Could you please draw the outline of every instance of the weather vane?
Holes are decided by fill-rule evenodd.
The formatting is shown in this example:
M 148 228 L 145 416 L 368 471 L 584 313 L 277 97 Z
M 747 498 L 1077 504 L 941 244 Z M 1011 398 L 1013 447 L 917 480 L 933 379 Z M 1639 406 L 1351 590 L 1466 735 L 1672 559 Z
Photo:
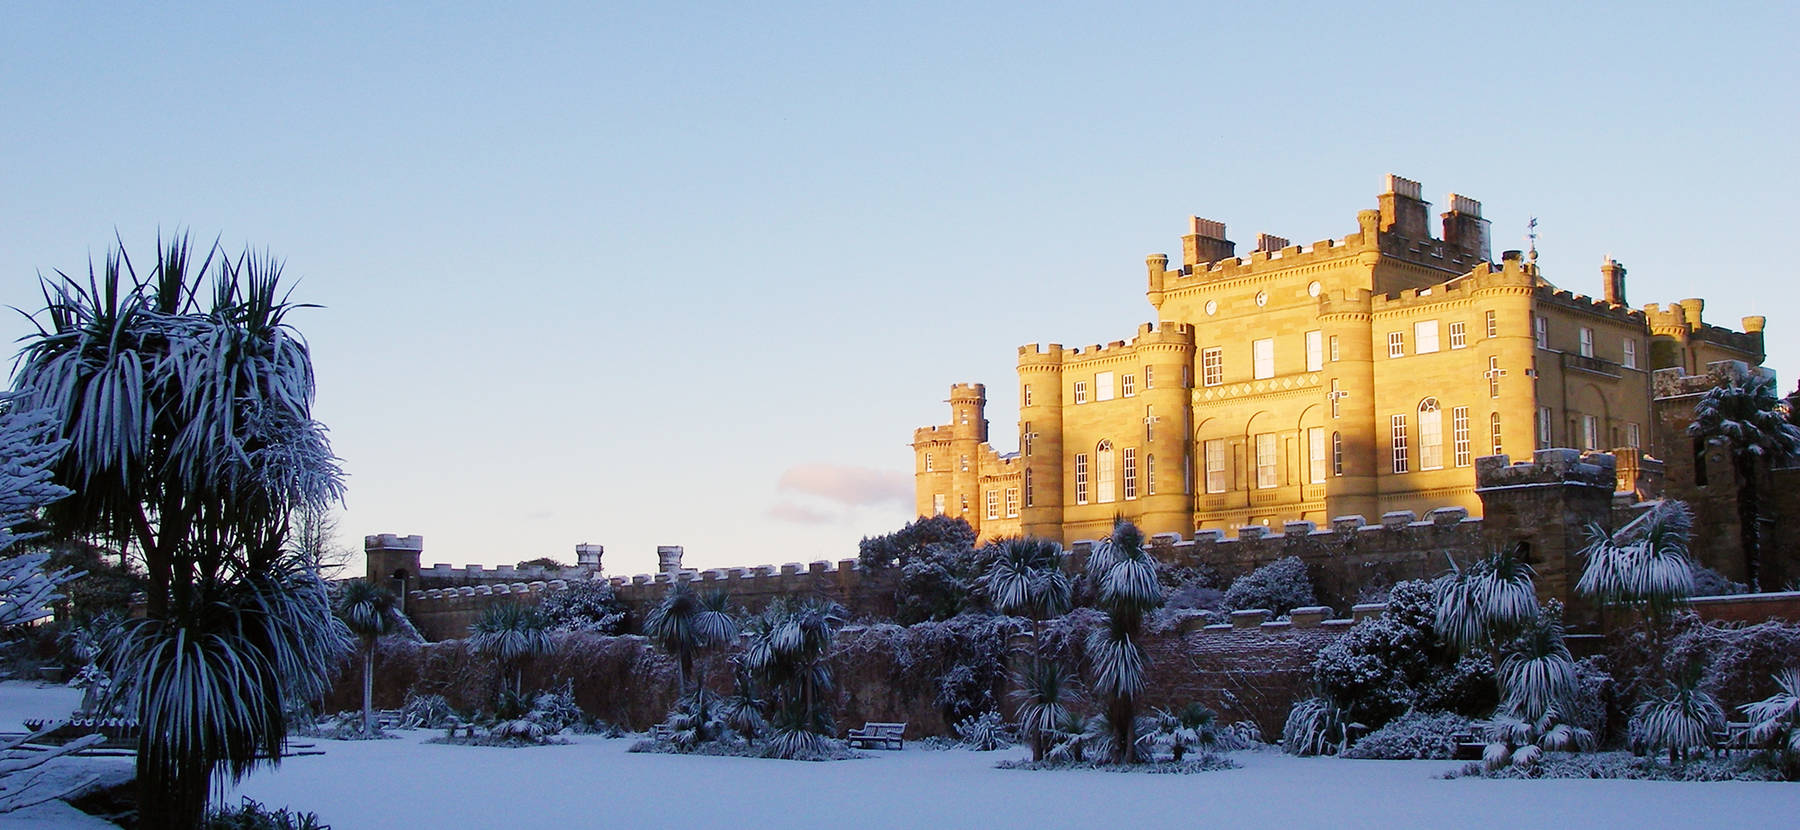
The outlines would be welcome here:
M 1533 215 L 1528 222 L 1528 235 L 1529 246 L 1528 261 L 1532 263 L 1536 262 L 1538 255 L 1536 244 L 1538 236 L 1536 229 L 1538 224 L 1537 218 Z

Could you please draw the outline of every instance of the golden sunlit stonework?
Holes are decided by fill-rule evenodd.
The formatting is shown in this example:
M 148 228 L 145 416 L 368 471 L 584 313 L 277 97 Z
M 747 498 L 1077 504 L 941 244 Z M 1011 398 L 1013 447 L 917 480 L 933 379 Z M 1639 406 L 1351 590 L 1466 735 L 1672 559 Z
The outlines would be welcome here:
M 1602 295 L 1596 299 L 1556 288 L 1541 275 L 1534 255 L 1508 250 L 1494 263 L 1479 201 L 1451 193 L 1435 239 L 1419 183 L 1390 174 L 1376 209 L 1359 211 L 1355 233 L 1302 246 L 1261 233 L 1248 256 L 1237 256 L 1223 223 L 1193 217 L 1176 267 L 1164 253 L 1147 257 L 1147 297 L 1160 323 L 1140 325 L 1134 339 L 1081 348 L 1034 344 L 1018 350 L 1020 451 L 1000 454 L 988 442 L 983 384 L 952 386 L 950 423 L 914 431 L 917 512 L 963 516 L 987 539 L 1023 533 L 1069 542 L 1105 536 L 1116 515 L 1132 520 L 1151 535 L 1309 520 L 1324 527 L 1332 517 L 1462 507 L 1479 517 L 1474 458 L 1552 447 L 1617 450 L 1621 489 L 1633 490 L 1638 451 L 1652 446 L 1650 371 L 1674 366 L 1696 375 L 1716 360 L 1762 363 L 1763 317 L 1744 318 L 1742 333 L 1703 322 L 1701 299 L 1633 308 L 1625 300 L 1625 267 L 1609 259 L 1601 266 Z

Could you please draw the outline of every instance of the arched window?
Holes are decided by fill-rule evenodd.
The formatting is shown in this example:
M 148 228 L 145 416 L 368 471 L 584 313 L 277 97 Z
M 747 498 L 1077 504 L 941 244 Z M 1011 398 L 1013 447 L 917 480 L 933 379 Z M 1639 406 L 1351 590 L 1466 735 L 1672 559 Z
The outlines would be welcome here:
M 1443 468 L 1443 450 L 1442 415 L 1437 398 L 1425 398 L 1418 407 L 1419 423 L 1419 457 L 1421 470 L 1434 470 Z
M 1503 454 L 1503 448 L 1501 426 L 1501 417 L 1498 411 L 1490 413 L 1490 425 L 1492 452 L 1493 455 L 1499 455 Z
M 1114 447 L 1110 441 L 1104 439 L 1096 446 L 1096 503 L 1109 503 L 1114 501 L 1116 496 L 1116 472 Z
M 1332 453 L 1333 475 L 1338 476 L 1343 475 L 1343 446 L 1341 432 L 1332 432 Z
M 1024 491 L 1025 507 L 1034 507 L 1034 495 L 1033 472 L 1029 467 L 1024 472 Z
M 1145 490 L 1148 495 L 1155 495 L 1157 492 L 1156 477 L 1155 456 L 1152 454 L 1147 454 L 1145 458 L 1145 469 L 1144 473 L 1145 483 Z

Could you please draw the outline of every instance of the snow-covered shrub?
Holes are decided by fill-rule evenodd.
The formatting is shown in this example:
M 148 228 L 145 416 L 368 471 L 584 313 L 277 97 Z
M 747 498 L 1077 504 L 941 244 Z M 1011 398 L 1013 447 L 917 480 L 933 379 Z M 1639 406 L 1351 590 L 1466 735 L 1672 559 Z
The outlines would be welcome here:
M 1800 671 L 1789 669 L 1772 678 L 1778 686 L 1778 691 L 1769 697 L 1740 707 L 1750 723 L 1749 740 L 1756 745 L 1769 749 L 1788 780 L 1800 780 Z
M 974 548 L 976 533 L 965 519 L 939 515 L 919 518 L 896 532 L 876 537 L 866 537 L 859 543 L 859 560 L 866 569 L 899 568 L 895 597 L 896 619 L 903 625 L 930 620 L 946 620 L 969 609 L 978 599 L 972 590 L 992 558 L 991 552 Z
M 1753 625 L 1707 623 L 1691 613 L 1673 617 L 1665 629 L 1655 635 L 1641 627 L 1625 637 L 1614 638 L 1608 657 L 1620 689 L 1653 690 L 1682 677 L 1690 665 L 1700 666 L 1700 687 L 1728 711 L 1768 696 L 1777 690 L 1773 678 L 1788 669 L 1800 669 L 1800 623 L 1773 620 Z
M 928 694 L 947 724 L 954 724 L 973 715 L 998 708 L 998 695 L 1005 687 L 1008 670 L 1007 642 L 1014 634 L 1027 630 L 1028 622 L 1020 618 L 980 616 L 967 613 L 939 622 L 918 623 L 900 630 L 894 656 L 894 673 L 889 682 L 902 694 Z
M 426 694 L 422 695 L 408 694 L 401 709 L 401 723 L 403 728 L 414 729 L 420 728 L 431 729 L 444 728 L 458 716 L 444 696 L 435 694 Z
M 957 723 L 954 727 L 962 747 L 976 751 L 993 751 L 1011 746 L 1014 742 L 1010 727 L 997 711 L 991 710 L 980 714 L 968 717 Z
M 1639 757 L 1623 751 L 1570 753 L 1545 752 L 1530 766 L 1507 766 L 1490 769 L 1479 763 L 1472 763 L 1443 777 L 1481 777 L 1501 779 L 1604 779 L 1682 781 L 1782 781 L 1784 775 L 1766 756 L 1758 754 L 1697 759 L 1678 765 L 1663 764 L 1655 757 Z
M 1226 607 L 1233 610 L 1261 608 L 1270 610 L 1276 617 L 1285 616 L 1292 608 L 1315 605 L 1314 587 L 1303 562 L 1298 556 L 1288 556 L 1265 565 L 1235 579 L 1225 593 L 1223 600 Z
M 1413 701 L 1413 707 L 1420 710 L 1452 712 L 1468 717 L 1475 717 L 1492 711 L 1499 701 L 1496 675 L 1492 660 L 1487 654 L 1463 656 L 1447 665 L 1440 659 L 1432 661 L 1422 685 L 1418 686 Z
M 559 631 L 586 631 L 609 635 L 625 633 L 629 611 L 618 601 L 614 588 L 608 580 L 590 579 L 569 582 L 565 588 L 546 594 L 538 605 L 539 612 L 547 618 L 552 629 Z
M 309 724 L 301 723 L 296 725 L 295 731 L 308 737 L 347 741 L 364 740 L 377 740 L 397 737 L 385 733 L 377 722 L 373 731 L 365 730 L 362 712 L 343 711 L 313 721 Z
M 561 731 L 566 728 L 578 728 L 587 720 L 586 714 L 575 701 L 572 680 L 566 679 L 562 685 L 554 689 L 537 692 L 534 697 L 532 708 L 537 720 L 553 733 Z
M 1348 744 L 1348 725 L 1339 706 L 1333 701 L 1324 697 L 1311 697 L 1296 702 L 1288 715 L 1283 729 L 1282 746 L 1287 753 L 1301 756 L 1318 755 L 1334 755 L 1342 753 Z
M 1216 712 L 1199 703 L 1191 703 L 1177 711 L 1159 709 L 1146 719 L 1144 727 L 1140 729 L 1139 744 L 1151 750 L 1148 754 L 1167 753 L 1173 762 L 1179 763 L 1191 752 L 1209 753 L 1215 750 L 1236 748 L 1223 745 Z
M 1176 611 L 1193 609 L 1214 612 L 1223 611 L 1225 604 L 1224 593 L 1219 586 L 1220 579 L 1216 570 L 1206 564 L 1188 565 L 1177 565 L 1163 561 L 1159 555 L 1157 566 L 1158 581 L 1164 592 L 1164 609 Z
M 1748 593 L 1748 586 L 1743 583 L 1732 581 L 1717 570 L 1697 565 L 1693 570 L 1694 596 L 1722 596 Z
M 1633 748 L 1652 752 L 1666 751 L 1671 764 L 1712 745 L 1712 735 L 1724 727 L 1725 714 L 1713 697 L 1700 689 L 1697 671 L 1652 693 L 1638 705 L 1630 725 L 1630 735 Z
M 1457 735 L 1474 733 L 1474 723 L 1470 718 L 1450 712 L 1412 711 L 1362 737 L 1343 754 L 1345 758 L 1396 760 L 1419 759 L 1447 760 L 1455 757 L 1458 747 Z
M 275 810 L 271 810 L 245 796 L 237 808 L 216 808 L 208 813 L 201 830 L 330 830 L 330 825 L 322 824 L 314 812 L 291 812 L 285 807 Z
M 1363 619 L 1318 654 L 1311 667 L 1314 682 L 1328 698 L 1342 702 L 1344 719 L 1375 729 L 1416 705 L 1424 690 L 1429 689 L 1434 708 L 1449 708 L 1448 703 L 1462 704 L 1462 699 L 1471 695 L 1462 686 L 1480 678 L 1480 664 L 1445 664 L 1446 657 L 1434 644 L 1430 583 L 1416 580 L 1399 583 L 1391 587 L 1387 608 L 1381 616 Z
M 1261 747 L 1266 743 L 1260 726 L 1252 720 L 1238 720 L 1224 727 L 1219 733 L 1220 748 L 1228 750 L 1237 750 Z

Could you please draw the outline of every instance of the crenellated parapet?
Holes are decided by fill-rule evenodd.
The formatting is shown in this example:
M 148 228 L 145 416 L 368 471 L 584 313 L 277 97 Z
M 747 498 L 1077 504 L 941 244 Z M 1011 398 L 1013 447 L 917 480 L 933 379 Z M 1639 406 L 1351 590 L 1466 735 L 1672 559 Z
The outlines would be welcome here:
M 1478 493 L 1508 488 L 1520 488 L 1556 485 L 1602 488 L 1608 493 L 1613 492 L 1617 481 L 1617 464 L 1614 456 L 1609 453 L 1554 448 L 1534 451 L 1532 462 L 1511 463 L 1506 455 L 1481 457 L 1475 460 L 1476 485 Z

